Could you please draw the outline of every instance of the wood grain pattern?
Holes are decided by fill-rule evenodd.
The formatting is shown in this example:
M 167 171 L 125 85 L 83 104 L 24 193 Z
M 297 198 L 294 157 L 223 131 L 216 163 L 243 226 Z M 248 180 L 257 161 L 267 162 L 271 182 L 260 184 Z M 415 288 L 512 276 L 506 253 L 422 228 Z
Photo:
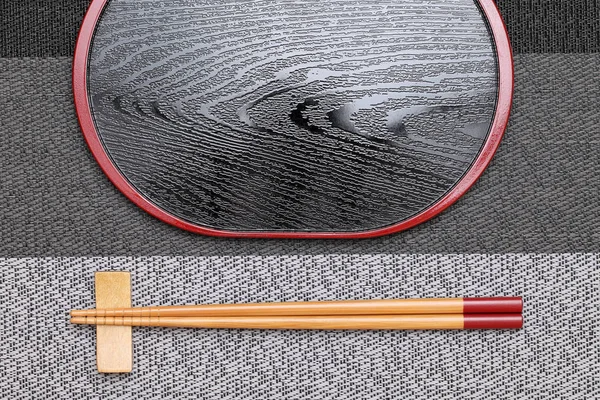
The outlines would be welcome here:
M 131 327 L 125 326 L 97 326 L 97 367 L 99 372 L 104 373 L 127 373 L 132 371 L 133 363 L 132 332 Z M 130 272 L 96 272 L 95 280 L 96 305 L 98 309 L 120 307 L 131 307 L 131 295 Z
M 447 193 L 467 171 L 483 145 L 494 113 L 497 90 L 497 69 L 493 45 L 485 22 L 474 0 L 417 1 L 302 0 L 226 1 L 214 0 L 111 0 L 107 6 L 96 32 L 90 56 L 89 79 L 90 98 L 98 132 L 111 158 L 127 179 L 147 198 L 171 214 L 200 225 L 227 230 L 359 231 L 383 227 L 406 219 L 429 207 Z

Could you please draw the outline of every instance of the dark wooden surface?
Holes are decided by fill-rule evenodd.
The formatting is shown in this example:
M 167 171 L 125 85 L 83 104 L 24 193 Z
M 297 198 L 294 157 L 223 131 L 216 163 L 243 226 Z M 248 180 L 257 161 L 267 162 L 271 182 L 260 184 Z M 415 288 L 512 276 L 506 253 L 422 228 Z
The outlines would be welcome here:
M 123 174 L 143 195 L 171 214 L 200 225 L 230 230 L 275 230 L 354 231 L 378 228 L 407 219 L 431 205 L 449 191 L 469 168 L 485 140 L 493 116 L 497 91 L 497 71 L 493 47 L 485 22 L 474 0 L 427 0 L 393 1 L 313 0 L 299 1 L 111 0 L 100 21 L 90 55 L 89 86 L 93 112 L 100 135 L 111 158 Z

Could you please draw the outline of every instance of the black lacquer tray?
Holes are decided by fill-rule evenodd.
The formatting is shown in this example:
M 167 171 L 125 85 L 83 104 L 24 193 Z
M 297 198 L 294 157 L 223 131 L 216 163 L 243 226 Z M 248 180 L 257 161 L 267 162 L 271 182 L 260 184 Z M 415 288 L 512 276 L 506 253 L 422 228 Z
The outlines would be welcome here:
M 245 237 L 354 238 L 375 236 L 404 230 L 439 214 L 468 190 L 490 162 L 507 124 L 513 89 L 512 57 L 504 24 L 492 0 L 358 0 L 267 0 L 263 1 L 181 0 L 93 0 L 83 23 L 76 48 L 73 83 L 76 107 L 82 130 L 95 158 L 112 182 L 133 202 L 156 217 L 187 230 L 212 235 Z

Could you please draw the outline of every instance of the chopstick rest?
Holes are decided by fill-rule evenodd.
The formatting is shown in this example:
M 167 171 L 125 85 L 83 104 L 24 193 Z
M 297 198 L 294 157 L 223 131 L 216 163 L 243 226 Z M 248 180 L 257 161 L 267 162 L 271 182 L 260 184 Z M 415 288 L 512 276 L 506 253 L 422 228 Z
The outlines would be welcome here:
M 128 326 L 96 326 L 97 367 L 99 372 L 108 373 L 122 373 L 131 372 L 133 365 L 132 328 Z M 131 281 L 129 272 L 97 272 L 95 275 L 95 282 L 96 304 L 98 308 L 107 307 L 131 307 Z
M 430 299 L 360 300 L 339 301 L 201 305 L 144 307 L 131 308 L 129 272 L 100 272 L 95 275 L 97 309 L 71 311 L 71 324 L 97 325 L 97 359 L 98 371 L 103 373 L 130 372 L 132 368 L 132 349 L 131 326 L 189 328 L 264 329 L 374 330 L 457 330 L 480 329 L 520 329 L 523 325 L 523 300 L 518 297 Z

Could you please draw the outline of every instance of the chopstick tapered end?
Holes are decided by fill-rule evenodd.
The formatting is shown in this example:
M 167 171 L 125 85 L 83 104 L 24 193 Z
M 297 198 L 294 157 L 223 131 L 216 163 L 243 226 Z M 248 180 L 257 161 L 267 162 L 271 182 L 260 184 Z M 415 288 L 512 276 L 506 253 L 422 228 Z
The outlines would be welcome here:
M 82 317 L 86 315 L 86 311 L 84 310 L 71 310 L 70 312 L 70 316 L 73 317 Z
M 70 320 L 71 323 L 74 324 L 88 324 L 87 319 L 88 318 L 82 317 L 72 317 Z

